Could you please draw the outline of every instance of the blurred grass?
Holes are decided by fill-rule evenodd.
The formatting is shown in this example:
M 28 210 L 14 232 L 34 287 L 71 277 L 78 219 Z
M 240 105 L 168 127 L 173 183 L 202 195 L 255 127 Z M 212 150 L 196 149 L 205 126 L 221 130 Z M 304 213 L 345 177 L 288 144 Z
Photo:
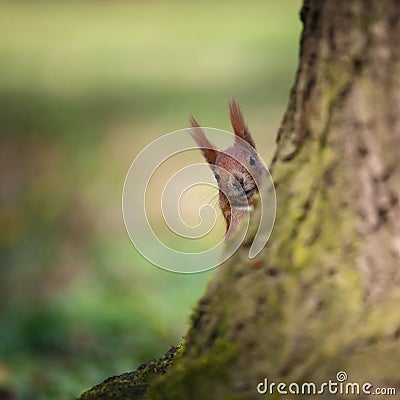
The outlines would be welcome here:
M 151 266 L 133 249 L 124 230 L 120 207 L 122 185 L 130 163 L 144 145 L 163 134 L 187 126 L 187 115 L 194 114 L 205 125 L 228 129 L 227 102 L 233 96 L 238 99 L 261 152 L 268 158 L 272 153 L 274 137 L 294 78 L 300 25 L 298 19 L 299 2 L 294 0 L 268 1 L 163 1 L 108 1 L 0 2 L 0 372 L 0 385 L 23 399 L 69 399 L 108 376 L 136 368 L 139 362 L 159 355 L 181 340 L 191 309 L 203 291 L 209 274 L 186 276 L 167 273 Z

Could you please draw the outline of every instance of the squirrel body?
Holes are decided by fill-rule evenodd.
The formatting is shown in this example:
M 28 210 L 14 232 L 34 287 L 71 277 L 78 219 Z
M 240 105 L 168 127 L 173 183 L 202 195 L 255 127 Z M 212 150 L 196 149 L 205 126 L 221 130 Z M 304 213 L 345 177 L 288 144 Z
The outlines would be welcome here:
M 258 157 L 254 140 L 249 131 L 246 125 L 238 105 L 234 99 L 230 103 L 230 119 L 235 135 L 235 140 L 233 145 L 222 151 L 209 141 L 199 124 L 193 117 L 189 118 L 192 128 L 192 136 L 201 150 L 204 157 L 214 174 L 218 184 L 219 190 L 219 206 L 222 212 L 226 225 L 226 236 L 235 231 L 243 218 L 247 216 L 254 202 L 254 194 L 258 192 L 258 188 L 263 174 L 266 170 L 264 165 Z

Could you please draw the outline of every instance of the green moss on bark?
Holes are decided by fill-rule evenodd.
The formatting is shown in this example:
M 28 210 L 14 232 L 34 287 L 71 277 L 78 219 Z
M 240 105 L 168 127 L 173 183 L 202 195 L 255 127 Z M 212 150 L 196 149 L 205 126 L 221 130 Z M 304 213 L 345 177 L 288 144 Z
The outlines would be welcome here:
M 143 398 L 147 391 L 149 383 L 157 377 L 165 374 L 176 355 L 180 350 L 180 347 L 172 347 L 164 356 L 157 360 L 151 360 L 141 365 L 136 371 L 109 378 L 81 395 L 78 400 L 138 400 Z
M 221 382 L 228 378 L 228 372 L 233 361 L 237 355 L 237 347 L 234 342 L 229 343 L 223 339 L 217 339 L 211 346 L 208 351 L 204 351 L 199 354 L 195 348 L 191 348 L 188 354 L 183 358 L 177 358 L 174 363 L 173 367 L 169 370 L 168 374 L 157 379 L 152 385 L 146 397 L 147 399 L 156 400 L 185 400 L 222 399 L 229 398 L 235 400 L 231 397 L 227 397 L 223 390 L 221 390 Z

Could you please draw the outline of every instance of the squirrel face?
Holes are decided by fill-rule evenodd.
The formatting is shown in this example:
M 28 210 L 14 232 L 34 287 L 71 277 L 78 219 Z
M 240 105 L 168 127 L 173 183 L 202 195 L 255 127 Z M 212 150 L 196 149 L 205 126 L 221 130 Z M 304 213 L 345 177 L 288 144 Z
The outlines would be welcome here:
M 204 157 L 209 164 L 213 172 L 219 187 L 219 205 L 224 217 L 228 234 L 234 231 L 242 219 L 249 211 L 249 205 L 254 204 L 253 195 L 258 192 L 258 186 L 266 169 L 257 154 L 254 141 L 245 123 L 239 107 L 233 99 L 230 103 L 230 119 L 236 137 L 233 145 L 223 151 L 218 150 L 207 138 L 197 122 L 192 116 L 190 120 L 192 127 L 192 136 L 200 148 Z
M 231 206 L 246 206 L 250 204 L 253 196 L 258 190 L 254 174 L 259 175 L 258 171 L 260 162 L 256 154 L 243 147 L 235 145 L 222 152 L 219 152 L 214 164 L 213 169 L 220 191 L 225 194 L 231 202 Z

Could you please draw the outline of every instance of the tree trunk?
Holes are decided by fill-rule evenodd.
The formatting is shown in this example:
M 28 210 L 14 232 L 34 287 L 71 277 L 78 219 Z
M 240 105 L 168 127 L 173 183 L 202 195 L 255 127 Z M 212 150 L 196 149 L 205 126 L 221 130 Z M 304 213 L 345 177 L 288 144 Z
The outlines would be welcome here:
M 184 343 L 173 359 L 167 372 L 154 379 L 149 370 L 145 378 L 148 399 L 203 399 L 258 399 L 257 384 L 267 378 L 269 382 L 335 382 L 338 371 L 347 372 L 349 382 L 371 382 L 375 387 L 393 387 L 400 391 L 400 200 L 400 0 L 367 1 L 305 0 L 301 13 L 304 26 L 301 42 L 300 64 L 288 108 L 278 135 L 276 152 L 271 169 L 276 188 L 278 209 L 275 227 L 267 247 L 255 260 L 248 260 L 246 242 L 226 264 L 222 265 L 194 313 L 191 326 Z M 280 396 L 276 389 L 271 399 Z M 330 398 L 326 390 L 321 398 Z M 362 392 L 358 398 L 370 398 Z M 334 398 L 347 398 L 338 394 Z

